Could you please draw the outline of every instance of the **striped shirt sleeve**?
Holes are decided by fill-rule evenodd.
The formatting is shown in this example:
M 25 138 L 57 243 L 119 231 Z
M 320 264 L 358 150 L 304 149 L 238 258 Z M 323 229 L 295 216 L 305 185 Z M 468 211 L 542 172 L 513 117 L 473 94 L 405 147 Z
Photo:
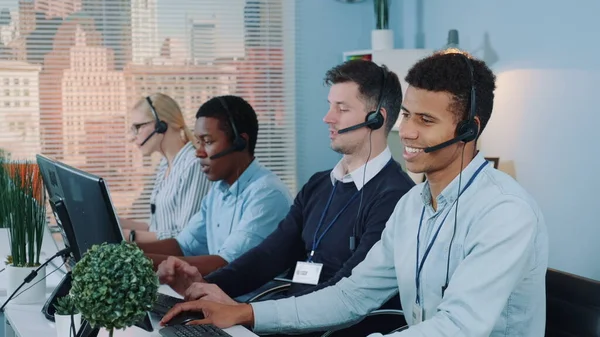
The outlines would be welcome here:
M 177 191 L 174 196 L 175 200 L 164 212 L 169 216 L 165 217 L 172 223 L 165 223 L 156 233 L 158 239 L 175 238 L 188 223 L 194 214 L 200 210 L 202 201 L 205 196 L 211 187 L 211 183 L 201 169 L 200 161 L 196 159 L 182 171 L 179 179 L 177 180 L 179 185 L 175 190 Z

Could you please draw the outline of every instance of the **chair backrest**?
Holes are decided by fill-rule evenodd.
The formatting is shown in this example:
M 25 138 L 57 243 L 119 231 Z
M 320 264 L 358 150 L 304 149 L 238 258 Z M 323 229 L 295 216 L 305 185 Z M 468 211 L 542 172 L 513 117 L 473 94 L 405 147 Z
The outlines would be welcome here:
M 586 336 L 600 337 L 600 282 L 564 272 L 552 269 L 548 269 L 546 276 L 546 297 L 547 301 L 546 318 L 546 337 L 565 337 L 569 336 L 588 337 Z

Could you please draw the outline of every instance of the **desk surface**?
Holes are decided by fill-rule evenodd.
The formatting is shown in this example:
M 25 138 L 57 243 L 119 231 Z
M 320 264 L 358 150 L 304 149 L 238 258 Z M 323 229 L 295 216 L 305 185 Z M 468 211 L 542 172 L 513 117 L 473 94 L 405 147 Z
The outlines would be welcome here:
M 22 337 L 52 336 L 56 335 L 54 323 L 47 320 L 41 311 L 44 303 L 28 305 L 21 305 L 9 303 L 5 310 L 4 317 L 10 324 L 16 335 Z M 151 333 L 134 326 L 123 330 L 115 330 L 114 337 L 139 337 L 160 336 L 158 330 L 161 328 L 158 323 L 160 318 L 151 314 L 152 324 L 155 330 Z M 64 274 L 60 271 L 50 274 L 55 268 L 46 268 L 48 276 L 46 280 L 47 290 L 46 298 L 50 295 L 54 288 L 58 285 Z M 240 325 L 230 328 L 224 330 L 234 337 L 258 337 L 253 333 Z M 0 229 L 0 257 L 4 258 L 8 253 L 8 239 L 6 229 Z M 7 278 L 4 271 L 0 275 L 0 306 L 7 298 L 6 292 Z M 43 256 L 48 257 L 56 253 L 57 249 L 53 242 L 44 242 L 44 252 Z M 161 292 L 173 295 L 175 293 L 167 286 L 161 286 L 159 290 Z M 0 314 L 0 337 L 3 335 L 4 327 L 4 322 Z M 99 336 L 108 337 L 108 332 L 102 329 Z M 43 241 L 49 241 L 47 236 Z
M 55 327 L 53 322 L 48 321 L 40 311 L 42 304 L 38 305 L 14 305 L 7 309 L 5 314 L 7 319 L 17 336 L 24 337 L 47 336 L 51 336 L 55 335 Z M 124 330 L 116 330 L 113 335 L 115 337 L 156 337 L 160 336 L 158 331 L 161 327 L 158 324 L 158 317 L 151 316 L 154 329 L 151 333 L 136 327 L 131 327 Z M 234 337 L 256 337 L 256 335 L 240 325 L 230 328 L 224 330 Z M 105 330 L 100 330 L 99 337 L 106 337 L 110 334 Z

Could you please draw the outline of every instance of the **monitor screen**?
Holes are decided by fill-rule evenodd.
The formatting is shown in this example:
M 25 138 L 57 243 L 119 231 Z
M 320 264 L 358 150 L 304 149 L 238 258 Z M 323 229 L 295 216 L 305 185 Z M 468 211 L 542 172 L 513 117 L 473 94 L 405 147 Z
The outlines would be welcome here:
M 108 189 L 103 179 L 94 175 L 57 161 L 55 165 L 57 175 L 61 185 L 62 195 L 73 229 L 76 240 L 76 248 L 81 256 L 95 244 L 107 243 L 120 243 L 123 239 L 122 233 L 115 210 L 110 199 Z
M 100 177 L 46 157 L 38 155 L 37 159 L 42 175 L 57 221 L 63 229 L 76 262 L 95 244 L 108 243 L 119 243 L 124 240 L 116 212 L 111 201 L 108 188 L 104 180 Z M 149 316 L 149 314 L 135 326 L 137 326 L 148 331 L 154 331 Z

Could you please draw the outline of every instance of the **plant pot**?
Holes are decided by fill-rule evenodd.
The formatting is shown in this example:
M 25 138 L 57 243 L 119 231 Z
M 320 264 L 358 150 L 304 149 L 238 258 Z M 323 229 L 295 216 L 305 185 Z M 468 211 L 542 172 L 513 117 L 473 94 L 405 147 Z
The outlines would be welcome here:
M 33 304 L 46 302 L 46 282 L 45 278 L 46 274 L 45 266 L 39 270 L 37 276 L 30 282 L 24 285 L 13 298 L 9 303 L 18 304 Z M 8 265 L 6 270 L 8 277 L 7 297 L 9 296 L 21 285 L 24 280 L 36 267 L 15 267 L 11 265 Z
M 73 337 L 77 334 L 74 335 L 71 329 L 71 315 L 61 315 L 55 314 L 54 316 L 55 320 L 56 334 L 57 337 Z M 81 326 L 81 313 L 73 314 L 73 321 L 76 334 Z
M 372 46 L 372 50 L 394 49 L 394 37 L 393 30 L 387 29 L 382 30 L 376 29 L 378 30 L 372 30 L 371 39 Z

